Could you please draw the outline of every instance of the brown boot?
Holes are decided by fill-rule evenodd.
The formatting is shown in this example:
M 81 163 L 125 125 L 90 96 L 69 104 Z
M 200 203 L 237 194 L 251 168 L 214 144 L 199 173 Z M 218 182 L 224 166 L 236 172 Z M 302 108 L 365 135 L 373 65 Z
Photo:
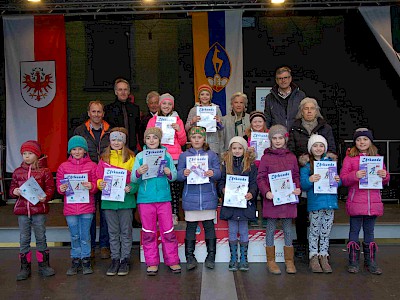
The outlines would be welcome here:
M 328 260 L 328 256 L 327 255 L 323 255 L 322 257 L 322 254 L 319 258 L 320 260 L 320 264 L 324 273 L 332 273 L 332 269 L 330 265 Z
M 323 269 L 322 269 L 317 255 L 313 255 L 310 260 L 309 265 L 310 268 L 313 273 L 323 273 Z
M 267 264 L 268 269 L 270 273 L 277 275 L 281 274 L 281 272 L 278 265 L 276 264 L 275 259 L 275 246 L 266 246 Z
M 293 246 L 284 246 L 284 256 L 286 268 L 286 273 L 290 274 L 294 274 L 297 272 L 294 263 L 294 250 Z

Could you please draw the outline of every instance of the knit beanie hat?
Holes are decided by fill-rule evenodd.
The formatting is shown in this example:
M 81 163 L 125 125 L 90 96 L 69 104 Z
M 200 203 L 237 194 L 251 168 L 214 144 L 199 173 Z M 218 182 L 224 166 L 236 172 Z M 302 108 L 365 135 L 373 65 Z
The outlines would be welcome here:
M 74 136 L 69 139 L 68 144 L 68 153 L 70 153 L 72 149 L 79 147 L 84 149 L 87 153 L 88 151 L 88 145 L 86 139 L 81 136 L 77 135 Z
M 160 106 L 163 102 L 167 101 L 170 101 L 171 102 L 173 107 L 174 107 L 174 98 L 171 94 L 167 93 L 163 93 L 165 94 L 160 95 L 159 100 L 159 102 Z
M 198 88 L 197 95 L 199 97 L 201 92 L 204 91 L 205 91 L 209 92 L 211 97 L 212 97 L 213 91 L 211 87 L 207 84 L 202 84 L 204 85 L 200 85 Z
M 368 137 L 373 143 L 373 136 L 372 131 L 366 128 L 357 128 L 354 134 L 353 141 L 355 142 L 358 137 L 363 136 Z
M 287 143 L 289 135 L 287 130 L 285 126 L 281 125 L 274 125 L 270 127 L 268 136 L 271 142 L 272 140 L 272 138 L 276 135 L 281 135 L 285 138 L 286 142 Z
M 26 151 L 34 153 L 37 157 L 40 157 L 42 153 L 40 144 L 36 141 L 32 140 L 28 140 L 21 145 L 21 147 L 20 151 L 21 155 Z
M 250 124 L 255 117 L 259 117 L 263 119 L 264 121 L 265 122 L 266 122 L 266 118 L 263 112 L 259 111 L 255 111 L 251 112 L 249 117 L 250 119 Z
M 323 144 L 325 148 L 324 153 L 328 152 L 327 151 L 327 141 L 322 135 L 314 134 L 309 138 L 307 147 L 308 149 L 308 151 L 311 155 L 311 150 L 312 146 L 316 143 L 321 143 Z
M 204 127 L 198 126 L 194 126 L 190 128 L 188 132 L 188 135 L 189 139 L 192 135 L 196 134 L 199 134 L 205 138 L 206 138 L 206 129 Z
M 148 135 L 153 134 L 158 137 L 161 142 L 162 136 L 162 129 L 157 127 L 151 127 L 147 129 L 146 130 L 144 133 L 144 140 Z
M 229 149 L 233 143 L 237 143 L 241 144 L 244 149 L 244 151 L 247 151 L 248 147 L 247 142 L 244 138 L 239 136 L 236 136 L 232 138 L 229 143 Z

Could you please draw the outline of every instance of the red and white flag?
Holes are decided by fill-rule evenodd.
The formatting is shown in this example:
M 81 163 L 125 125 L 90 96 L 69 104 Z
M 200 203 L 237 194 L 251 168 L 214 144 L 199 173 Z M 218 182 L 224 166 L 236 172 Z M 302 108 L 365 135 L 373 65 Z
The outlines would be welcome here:
M 42 152 L 48 156 L 48 165 L 54 173 L 58 167 L 66 159 L 67 147 L 67 91 L 66 68 L 66 46 L 64 17 L 60 15 L 52 15 L 50 16 L 33 16 L 3 17 L 5 58 L 6 88 L 6 172 L 13 172 L 21 163 L 22 159 L 19 151 L 22 143 L 28 140 L 36 140 L 42 145 Z

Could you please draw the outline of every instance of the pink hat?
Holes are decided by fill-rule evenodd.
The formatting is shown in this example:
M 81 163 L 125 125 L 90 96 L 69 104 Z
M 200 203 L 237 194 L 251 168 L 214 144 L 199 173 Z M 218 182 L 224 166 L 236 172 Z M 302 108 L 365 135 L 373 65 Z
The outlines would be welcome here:
M 171 94 L 167 93 L 163 93 L 165 94 L 160 95 L 159 100 L 159 102 L 160 106 L 163 102 L 167 101 L 170 101 L 171 102 L 173 107 L 174 107 L 174 98 Z
M 21 145 L 20 153 L 22 154 L 27 151 L 27 152 L 31 152 L 35 154 L 38 157 L 40 157 L 42 153 L 40 144 L 36 141 L 32 140 L 29 140 L 27 141 Z

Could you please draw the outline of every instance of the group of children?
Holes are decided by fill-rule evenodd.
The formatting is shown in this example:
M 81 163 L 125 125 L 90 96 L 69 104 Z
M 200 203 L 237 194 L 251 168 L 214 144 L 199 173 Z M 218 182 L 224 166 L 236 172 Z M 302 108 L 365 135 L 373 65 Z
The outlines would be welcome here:
M 124 201 L 101 200 L 101 206 L 105 213 L 110 238 L 111 262 L 106 275 L 128 275 L 132 243 L 132 210 L 137 204 L 142 226 L 141 238 L 148 275 L 156 275 L 160 262 L 157 231 L 161 237 L 164 262 L 174 274 L 181 272 L 177 238 L 174 231 L 173 209 L 171 205 L 171 182 L 183 182 L 182 203 L 186 222 L 185 253 L 188 270 L 195 269 L 198 263 L 195 254 L 197 222 L 201 221 L 204 229 L 207 254 L 204 266 L 214 269 L 217 242 L 214 224 L 220 194 L 224 198 L 227 174 L 248 177 L 247 208 L 230 207 L 222 205 L 220 218 L 229 222 L 230 271 L 247 271 L 249 267 L 247 256 L 249 244 L 248 231 L 248 222 L 256 219 L 256 200 L 259 192 L 263 200 L 263 216 L 266 220 L 266 250 L 268 270 L 273 274 L 280 274 L 281 270 L 275 261 L 274 233 L 279 219 L 284 231 L 284 256 L 287 274 L 296 274 L 291 232 L 291 225 L 297 214 L 296 203 L 274 205 L 269 175 L 290 170 L 295 187 L 292 193 L 297 197 L 303 189 L 308 195 L 308 207 L 310 223 L 309 247 L 310 267 L 314 273 L 332 273 L 329 263 L 329 237 L 334 217 L 334 210 L 338 208 L 337 194 L 317 194 L 313 192 L 314 183 L 320 180 L 320 175 L 313 173 L 316 161 L 333 160 L 326 155 L 328 147 L 326 139 L 320 135 L 312 135 L 308 142 L 308 158 L 299 163 L 295 155 L 287 149 L 288 131 L 283 125 L 273 125 L 268 132 L 270 145 L 258 161 L 249 136 L 247 141 L 242 137 L 236 136 L 231 139 L 227 151 L 219 155 L 210 149 L 206 129 L 195 124 L 199 120 L 195 114 L 188 122 L 187 134 L 190 146 L 185 152 L 179 151 L 186 140 L 186 133 L 182 121 L 172 124 L 175 131 L 175 142 L 179 147 L 162 144 L 163 131 L 155 125 L 156 119 L 150 121 L 144 134 L 144 150 L 136 155 L 126 146 L 127 132 L 125 128 L 113 128 L 110 132 L 110 144 L 103 153 L 97 165 L 90 160 L 86 140 L 79 136 L 73 136 L 68 143 L 69 159 L 58 167 L 56 179 L 57 191 L 64 196 L 64 211 L 71 236 L 71 254 L 72 264 L 66 275 L 93 273 L 90 257 L 90 226 L 95 209 L 94 194 L 107 186 L 103 180 L 105 168 L 127 170 Z M 56 274 L 49 264 L 49 254 L 45 233 L 45 216 L 49 210 L 48 202 L 54 193 L 55 187 L 51 172 L 46 166 L 46 159 L 36 141 L 27 141 L 21 147 L 23 162 L 13 173 L 10 194 L 18 197 L 14 211 L 18 218 L 20 230 L 20 255 L 21 269 L 16 280 L 26 280 L 31 274 L 30 227 L 35 231 L 39 271 L 44 277 Z M 358 189 L 359 180 L 366 175 L 359 165 L 360 155 L 378 156 L 377 148 L 373 144 L 372 131 L 360 128 L 354 135 L 354 146 L 348 152 L 339 175 L 333 177 L 336 182 L 349 188 L 346 209 L 350 217 L 349 252 L 348 272 L 358 273 L 360 252 L 359 231 L 363 226 L 364 234 L 363 248 L 365 266 L 373 274 L 383 273 L 375 261 L 377 246 L 374 240 L 374 226 L 376 218 L 384 213 L 379 189 Z M 89 203 L 71 203 L 67 201 L 68 184 L 63 180 L 66 174 L 86 174 L 87 181 L 81 182 L 82 188 L 89 191 Z M 146 149 L 165 149 L 165 165 L 159 177 L 143 178 L 149 167 L 144 161 L 144 153 Z M 32 175 L 47 194 L 35 206 L 21 196 L 20 186 Z M 189 184 L 187 179 L 193 171 L 186 162 L 189 157 L 207 157 L 208 167 L 201 176 L 208 179 L 206 183 Z M 170 94 L 165 94 L 160 97 L 161 110 L 165 116 L 173 115 L 174 99 Z M 265 118 L 261 112 L 254 112 L 249 118 L 259 123 L 254 130 L 266 133 Z M 390 180 L 385 168 L 376 172 L 385 185 Z M 210 102 L 210 95 L 199 94 Z M 212 93 L 205 87 L 204 92 Z

